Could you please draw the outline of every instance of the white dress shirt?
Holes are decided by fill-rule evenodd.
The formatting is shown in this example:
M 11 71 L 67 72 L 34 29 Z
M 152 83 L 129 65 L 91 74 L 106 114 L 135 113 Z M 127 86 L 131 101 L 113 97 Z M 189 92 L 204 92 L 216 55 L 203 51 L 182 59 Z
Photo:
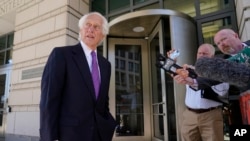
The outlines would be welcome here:
M 86 57 L 89 67 L 90 71 L 92 71 L 92 58 L 91 53 L 92 51 L 84 42 L 80 41 L 82 47 Z M 100 79 L 101 80 L 100 70 L 99 65 L 97 57 L 96 59 L 98 66 L 99 73 Z M 97 53 L 96 49 L 95 52 Z
M 86 57 L 90 70 L 92 70 L 92 58 L 91 53 L 92 51 L 84 42 L 80 41 L 82 47 Z
M 216 107 L 222 105 L 222 103 L 212 100 L 204 98 L 201 97 L 201 90 L 198 90 L 196 91 L 190 88 L 189 85 L 186 85 L 186 94 L 185 103 L 187 107 L 194 109 L 207 109 L 212 107 Z M 217 93 L 219 96 L 226 97 L 228 93 L 229 85 L 228 83 L 222 83 L 211 87 L 215 93 Z

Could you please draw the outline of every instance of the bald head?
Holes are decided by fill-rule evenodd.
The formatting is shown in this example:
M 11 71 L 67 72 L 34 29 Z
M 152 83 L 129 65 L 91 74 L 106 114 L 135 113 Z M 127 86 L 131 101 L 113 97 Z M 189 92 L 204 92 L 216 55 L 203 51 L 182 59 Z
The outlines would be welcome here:
M 243 48 L 243 46 L 241 40 L 239 38 L 238 34 L 232 30 L 230 29 L 223 29 L 219 31 L 215 34 L 214 38 L 214 42 L 222 53 L 231 55 L 236 54 L 242 50 Z
M 198 49 L 197 55 L 197 59 L 199 59 L 201 57 L 209 57 L 209 58 L 213 57 L 215 53 L 215 49 L 213 45 L 205 43 L 205 44 L 200 45 Z

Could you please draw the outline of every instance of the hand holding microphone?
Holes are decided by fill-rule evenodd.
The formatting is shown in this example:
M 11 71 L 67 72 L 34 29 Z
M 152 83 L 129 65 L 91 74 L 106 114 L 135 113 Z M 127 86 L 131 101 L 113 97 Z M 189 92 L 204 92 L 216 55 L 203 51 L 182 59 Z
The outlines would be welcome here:
M 179 84 L 183 84 L 193 86 L 194 84 L 194 78 L 189 77 L 188 73 L 190 72 L 183 66 L 183 68 L 181 69 L 177 69 L 177 73 L 178 75 L 173 76 L 172 74 L 172 76 L 175 81 Z
M 165 55 L 160 54 L 157 59 L 158 59 L 156 65 L 158 67 L 163 69 L 167 72 L 173 75 L 177 75 L 178 74 L 184 76 L 182 77 L 187 77 L 196 78 L 197 76 L 194 70 L 190 68 L 186 68 L 186 69 L 176 64 L 176 60 L 180 53 L 178 50 L 172 50 L 167 53 L 168 57 L 163 56 Z

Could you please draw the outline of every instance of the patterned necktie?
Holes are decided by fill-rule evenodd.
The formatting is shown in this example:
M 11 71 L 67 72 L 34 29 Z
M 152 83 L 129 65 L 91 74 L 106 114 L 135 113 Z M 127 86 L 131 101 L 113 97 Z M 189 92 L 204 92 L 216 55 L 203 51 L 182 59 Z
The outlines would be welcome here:
M 95 90 L 96 99 L 98 96 L 100 84 L 100 81 L 98 67 L 97 61 L 96 58 L 97 60 L 96 54 L 93 50 L 91 53 L 92 59 L 92 78 Z

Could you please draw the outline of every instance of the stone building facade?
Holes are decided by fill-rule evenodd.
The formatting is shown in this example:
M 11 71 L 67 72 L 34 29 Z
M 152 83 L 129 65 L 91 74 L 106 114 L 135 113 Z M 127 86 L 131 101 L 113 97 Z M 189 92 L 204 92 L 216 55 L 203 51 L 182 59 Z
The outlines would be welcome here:
M 7 71 L 9 80 L 6 87 L 8 89 L 5 95 L 4 103 L 7 108 L 3 117 L 3 123 L 1 129 L 2 134 L 6 141 L 39 141 L 39 115 L 40 87 L 41 75 L 49 54 L 54 47 L 78 43 L 78 19 L 84 14 L 90 11 L 90 0 L 0 0 L 0 37 L 12 32 L 14 33 L 14 38 L 12 54 L 12 61 L 11 65 L 3 65 L 0 70 Z M 235 0 L 236 14 L 240 38 L 244 41 L 250 39 L 250 0 Z

